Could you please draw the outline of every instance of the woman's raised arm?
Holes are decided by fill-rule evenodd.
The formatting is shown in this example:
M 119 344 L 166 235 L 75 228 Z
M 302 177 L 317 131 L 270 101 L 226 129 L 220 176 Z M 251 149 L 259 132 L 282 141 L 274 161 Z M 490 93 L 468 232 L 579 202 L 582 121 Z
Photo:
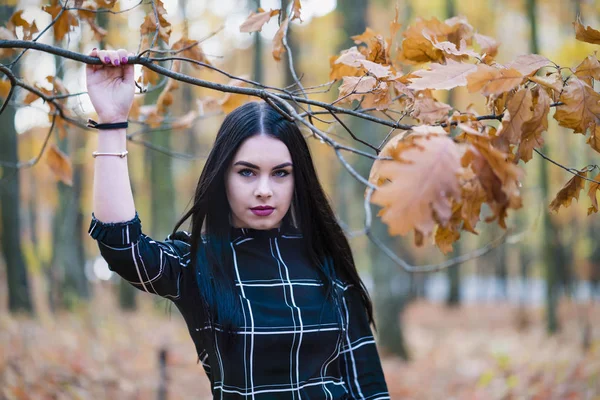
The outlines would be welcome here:
M 93 105 L 98 115 L 99 123 L 114 123 L 127 121 L 134 95 L 134 66 L 127 63 L 128 52 L 122 49 L 111 51 L 93 49 L 89 56 L 98 56 L 104 64 L 103 66 L 87 65 L 86 72 L 87 90 Z M 135 217 L 135 209 L 128 170 L 127 157 L 109 156 L 97 156 L 94 161 L 93 207 L 96 218 L 107 223 L 128 221 Z M 113 130 L 99 130 L 97 151 L 101 153 L 120 153 L 126 150 L 126 129 L 115 129 Z

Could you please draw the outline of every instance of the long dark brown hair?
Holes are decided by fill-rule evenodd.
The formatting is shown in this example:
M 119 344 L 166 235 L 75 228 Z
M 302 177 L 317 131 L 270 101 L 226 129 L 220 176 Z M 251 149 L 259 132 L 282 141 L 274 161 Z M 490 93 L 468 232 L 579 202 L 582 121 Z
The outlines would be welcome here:
M 309 258 L 319 270 L 326 282 L 327 296 L 336 292 L 334 283 L 336 279 L 348 284 L 353 284 L 360 292 L 369 321 L 374 324 L 372 303 L 365 287 L 357 271 L 349 243 L 337 221 L 317 176 L 308 146 L 297 125 L 283 117 L 279 112 L 265 102 L 250 102 L 232 111 L 225 119 L 219 131 L 198 182 L 193 205 L 175 226 L 173 233 L 191 216 L 191 258 L 206 311 L 212 326 L 216 323 L 225 328 L 233 330 L 239 326 L 242 316 L 239 300 L 235 294 L 233 261 L 230 246 L 231 225 L 229 221 L 230 209 L 225 190 L 225 175 L 240 145 L 252 135 L 267 134 L 282 141 L 288 147 L 292 160 L 295 191 L 290 209 L 282 223 L 291 223 L 291 210 L 294 210 L 295 220 L 302 233 Z

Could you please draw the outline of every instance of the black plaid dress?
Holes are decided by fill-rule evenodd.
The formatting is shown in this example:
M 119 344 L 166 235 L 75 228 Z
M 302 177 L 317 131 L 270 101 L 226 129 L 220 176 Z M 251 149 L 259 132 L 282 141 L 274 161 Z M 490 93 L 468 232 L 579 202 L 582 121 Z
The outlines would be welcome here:
M 259 230 L 232 228 L 231 250 L 233 255 L 237 289 L 243 312 L 244 324 L 235 334 L 241 337 L 225 351 L 223 330 L 214 325 L 213 340 L 208 344 L 203 331 L 211 328 L 200 314 L 201 299 L 194 273 L 190 266 L 190 235 L 182 230 L 163 242 L 155 241 L 141 232 L 141 225 L 137 212 L 135 218 L 127 222 L 106 224 L 92 216 L 89 233 L 98 242 L 100 251 L 110 268 L 137 288 L 172 300 L 184 317 L 216 399 L 389 399 L 388 393 L 374 339 L 357 289 L 340 281 L 335 283 L 343 292 L 341 304 L 336 308 L 331 300 L 326 301 L 322 281 L 304 253 L 301 233 L 288 229 Z

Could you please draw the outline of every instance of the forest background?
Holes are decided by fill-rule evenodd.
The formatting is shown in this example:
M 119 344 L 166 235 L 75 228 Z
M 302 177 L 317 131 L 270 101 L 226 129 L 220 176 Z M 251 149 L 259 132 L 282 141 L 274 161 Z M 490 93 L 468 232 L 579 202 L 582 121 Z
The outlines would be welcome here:
M 584 195 L 575 203 L 584 182 L 572 183 L 573 174 L 593 172 L 598 153 L 580 137 L 550 118 L 543 145 L 527 164 L 519 163 L 525 173 L 520 190 L 523 206 L 509 212 L 504 230 L 496 222 L 477 225 L 478 235 L 463 231 L 451 249 L 427 237 L 422 246 L 415 246 L 413 236 L 389 236 L 388 227 L 375 217 L 369 233 L 379 239 L 378 244 L 365 235 L 365 186 L 350 171 L 368 177 L 374 161 L 349 151 L 342 160 L 330 145 L 306 132 L 319 176 L 350 239 L 358 266 L 375 300 L 378 328 L 377 338 L 392 398 L 437 399 L 546 398 L 597 399 L 600 394 L 600 246 L 595 239 L 600 226 L 595 212 L 588 216 L 589 199 Z M 19 87 L 12 96 L 6 75 L 0 83 L 0 97 L 11 99 L 0 115 L 0 212 L 2 216 L 0 265 L 0 394 L 6 398 L 197 398 L 208 394 L 208 383 L 196 359 L 182 319 L 166 300 L 140 294 L 109 272 L 87 230 L 92 210 L 93 158 L 97 133 L 80 122 L 95 117 L 85 90 L 84 63 L 38 50 L 2 50 L 2 65 L 11 65 L 16 76 L 48 95 L 64 94 L 62 103 L 79 126 L 48 115 L 57 109 Z M 463 16 L 478 33 L 498 40 L 497 62 L 507 63 L 524 54 L 540 54 L 563 68 L 574 68 L 590 55 L 597 62 L 598 45 L 575 39 L 574 21 L 579 17 L 584 24 L 600 29 L 600 5 L 591 0 L 492 0 L 478 1 L 309 0 L 284 2 L 292 13 L 301 3 L 301 20 L 294 18 L 286 33 L 295 71 L 312 99 L 330 104 L 340 96 L 339 83 L 316 87 L 332 81 L 332 68 L 341 51 L 357 44 L 352 38 L 370 28 L 388 38 L 395 12 L 399 30 L 390 34 L 401 47 L 405 31 L 421 18 L 427 21 Z M 203 163 L 225 113 L 250 97 L 167 80 L 136 64 L 136 75 L 147 92 L 137 97 L 128 134 L 129 166 L 136 205 L 146 234 L 162 240 L 190 203 Z M 253 0 L 166 0 L 160 34 L 171 33 L 156 46 L 172 46 L 182 38 L 200 41 L 201 52 L 190 56 L 226 72 L 274 87 L 288 87 L 296 83 L 286 53 L 276 45 L 281 16 L 273 15 L 258 34 L 239 31 L 251 12 L 281 8 L 281 1 Z M 80 2 L 79 7 L 108 8 L 115 13 L 65 11 L 65 18 L 37 41 L 85 55 L 94 47 L 139 49 L 141 27 L 153 10 L 150 2 L 100 0 Z M 0 4 L 0 40 L 33 39 L 60 13 L 64 3 L 8 0 Z M 369 151 L 349 135 L 348 129 L 364 140 L 379 144 L 390 135 L 390 127 L 346 116 L 332 124 L 315 124 L 340 144 Z M 486 97 L 463 86 L 450 90 L 434 90 L 429 95 L 455 108 L 488 115 Z M 180 72 L 206 81 L 250 87 L 210 69 L 183 64 Z M 373 110 L 378 118 L 414 123 L 418 117 Z M 426 66 L 410 64 L 401 72 L 405 74 Z M 460 263 L 443 263 L 464 255 L 471 260 Z M 434 272 L 419 272 L 414 266 L 429 265 Z M 590 87 L 599 90 L 594 76 Z

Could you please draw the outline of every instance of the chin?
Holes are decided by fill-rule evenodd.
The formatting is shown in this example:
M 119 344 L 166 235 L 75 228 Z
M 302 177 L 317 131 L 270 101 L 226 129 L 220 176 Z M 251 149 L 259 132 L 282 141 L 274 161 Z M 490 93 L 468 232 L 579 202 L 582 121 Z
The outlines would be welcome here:
M 253 220 L 255 221 L 249 221 L 250 223 L 249 224 L 251 228 L 262 230 L 272 229 L 278 227 L 280 224 L 281 220 L 270 219 L 268 220 L 264 219 L 259 221 Z

